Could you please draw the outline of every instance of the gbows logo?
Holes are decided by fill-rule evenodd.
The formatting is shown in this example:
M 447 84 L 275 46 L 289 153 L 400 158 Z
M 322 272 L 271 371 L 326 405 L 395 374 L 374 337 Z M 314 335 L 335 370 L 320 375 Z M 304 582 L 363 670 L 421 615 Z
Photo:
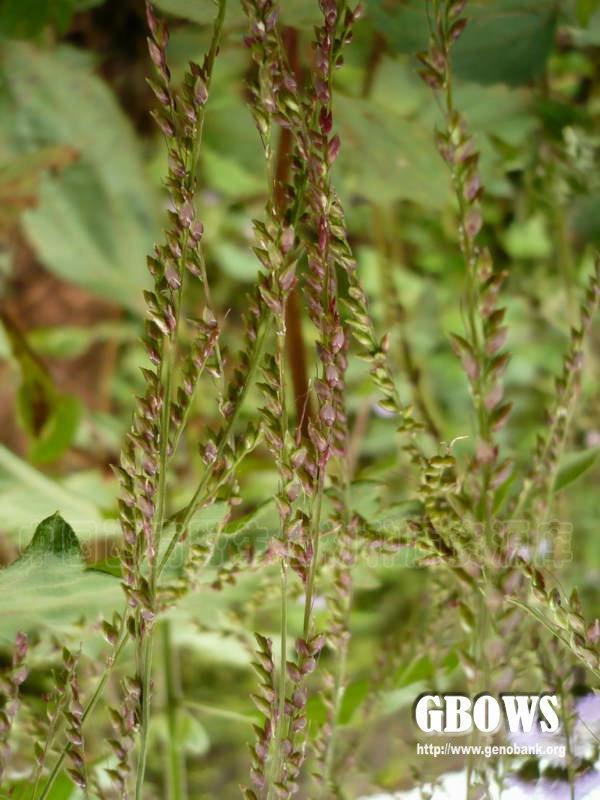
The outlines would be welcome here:
M 502 695 L 498 698 L 490 694 L 480 694 L 472 701 L 468 696 L 460 694 L 447 694 L 441 695 L 423 694 L 418 697 L 413 708 L 415 722 L 421 731 L 427 733 L 466 733 L 474 727 L 482 733 L 495 733 L 504 718 L 511 733 L 529 732 L 538 720 L 542 733 L 554 733 L 558 729 L 560 722 L 557 712 L 559 704 L 556 695 Z

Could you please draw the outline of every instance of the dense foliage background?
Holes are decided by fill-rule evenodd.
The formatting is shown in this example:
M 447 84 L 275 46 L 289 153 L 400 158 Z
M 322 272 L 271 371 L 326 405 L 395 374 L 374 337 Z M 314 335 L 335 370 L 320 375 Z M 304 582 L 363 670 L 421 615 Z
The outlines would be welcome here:
M 141 392 L 143 297 L 146 255 L 160 236 L 167 207 L 161 181 L 166 171 L 165 147 L 148 114 L 155 102 L 143 78 L 151 73 L 142 3 L 135 0 L 2 0 L 0 21 L 0 561 L 6 566 L 18 558 L 41 520 L 59 510 L 77 534 L 87 564 L 117 575 L 117 483 L 110 469 L 129 424 L 134 396 Z M 455 51 L 456 96 L 482 151 L 484 236 L 498 266 L 510 270 L 504 292 L 509 330 L 505 395 L 515 403 L 510 422 L 501 435 L 506 450 L 523 470 L 540 431 L 584 285 L 600 238 L 600 180 L 596 165 L 600 144 L 600 13 L 594 0 L 482 0 L 470 4 L 471 22 Z M 368 0 L 336 80 L 335 119 L 343 148 L 334 168 L 360 273 L 380 335 L 388 331 L 399 393 L 416 402 L 441 442 L 473 433 L 467 383 L 446 334 L 460 329 L 465 276 L 448 176 L 432 136 L 440 114 L 430 90 L 418 79 L 415 52 L 428 46 L 428 22 L 422 0 Z M 398 789 L 413 784 L 412 766 L 428 772 L 453 765 L 415 759 L 409 706 L 428 681 L 444 687 L 460 685 L 461 675 L 452 639 L 435 623 L 444 612 L 437 578 L 403 552 L 357 568 L 349 680 L 342 707 L 345 797 L 357 797 L 379 787 Z M 254 676 L 250 668 L 254 629 L 278 629 L 274 572 L 249 572 L 237 579 L 214 565 L 201 579 L 205 584 L 172 614 L 169 651 L 175 652 L 180 669 L 177 732 L 188 759 L 191 798 L 236 797 L 249 768 L 243 744 L 252 738 Z M 201 156 L 200 216 L 204 223 L 208 274 L 227 349 L 238 350 L 245 291 L 255 280 L 259 265 L 252 253 L 251 218 L 260 217 L 266 199 L 263 150 L 244 98 L 251 60 L 243 43 L 247 22 L 239 4 L 230 0 L 221 57 L 217 61 Z M 48 664 L 60 663 L 59 641 L 81 647 L 88 675 L 105 646 L 94 621 L 122 601 L 118 581 L 63 557 L 30 569 L 16 564 L 0 574 L 0 644 L 10 647 L 18 629 L 27 628 L 32 646 L 29 676 L 22 689 L 30 714 L 19 729 L 8 777 L 18 786 L 31 744 L 28 732 L 49 688 Z M 555 567 L 567 587 L 577 582 L 587 613 L 598 613 L 600 567 L 598 474 L 600 329 L 594 329 L 587 348 L 581 399 L 556 488 L 552 517 L 560 523 L 565 555 Z M 387 415 L 378 405 L 366 367 L 354 359 L 349 367 L 349 404 L 356 471 L 352 491 L 352 506 L 387 531 L 401 525 L 411 491 Z M 242 504 L 226 531 L 232 547 L 260 553 L 278 526 L 273 499 L 278 475 L 266 448 L 260 446 L 242 465 Z M 169 57 L 174 79 L 207 49 L 214 8 L 210 0 L 158 0 L 171 25 Z M 194 436 L 215 419 L 215 391 L 209 379 L 198 395 L 183 457 L 177 461 L 177 491 L 186 498 L 199 462 Z M 311 60 L 310 35 L 320 13 L 316 2 L 283 0 L 281 20 L 300 69 Z M 148 779 L 162 798 L 167 697 L 158 677 Z M 52 799 L 80 796 L 67 777 L 57 780 Z M 196 526 L 214 526 L 222 511 L 218 505 L 207 510 Z M 89 735 L 103 740 L 109 721 L 100 714 Z M 250 420 L 261 400 L 251 392 L 242 411 Z M 324 711 L 317 695 L 309 701 L 309 718 L 320 719 Z M 308 321 L 300 318 L 306 349 L 315 348 Z M 472 452 L 469 438 L 455 444 L 459 460 Z M 291 361 L 302 371 L 301 338 Z M 365 701 L 373 684 L 379 687 L 375 702 Z

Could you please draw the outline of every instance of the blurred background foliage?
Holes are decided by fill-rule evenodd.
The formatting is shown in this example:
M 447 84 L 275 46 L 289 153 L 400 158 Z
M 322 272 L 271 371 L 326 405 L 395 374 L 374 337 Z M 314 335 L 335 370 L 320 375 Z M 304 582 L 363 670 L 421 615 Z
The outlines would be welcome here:
M 150 74 L 143 6 L 138 0 L 2 0 L 0 11 L 0 556 L 7 569 L 0 574 L 0 641 L 5 645 L 24 624 L 37 644 L 25 693 L 39 712 L 47 679 L 43 666 L 60 657 L 52 636 L 82 643 L 90 673 L 103 646 L 93 621 L 122 602 L 118 581 L 85 566 L 115 573 L 117 485 L 111 473 L 141 380 L 145 257 L 159 237 L 167 208 L 161 180 L 166 171 L 165 146 L 148 116 L 154 101 L 143 77 Z M 457 102 L 477 136 L 485 183 L 485 236 L 498 266 L 510 270 L 504 295 L 510 327 L 506 396 L 516 405 L 503 435 L 505 449 L 525 468 L 558 372 L 583 285 L 600 239 L 600 13 L 598 0 L 473 0 L 470 24 L 456 48 Z M 418 79 L 415 52 L 427 46 L 428 30 L 423 0 L 368 0 L 336 82 L 335 123 L 343 144 L 335 169 L 356 256 L 380 334 L 389 329 L 398 387 L 409 399 L 411 372 L 442 441 L 473 433 L 465 377 L 448 343 L 447 331 L 460 331 L 464 273 L 447 173 L 434 145 L 433 130 L 440 113 L 429 90 Z M 375 788 L 409 786 L 413 753 L 408 708 L 425 680 L 452 681 L 457 662 L 451 642 L 427 625 L 448 611 L 436 607 L 436 579 L 422 569 L 408 568 L 404 558 L 358 568 L 350 679 L 342 712 L 347 750 L 347 798 Z M 251 630 L 277 630 L 277 612 L 270 571 L 246 574 L 215 592 L 210 583 L 223 580 L 216 568 L 207 569 L 203 585 L 172 617 L 170 635 L 182 669 L 177 733 L 188 757 L 191 797 L 234 797 L 249 768 L 243 745 L 252 738 Z M 240 5 L 230 0 L 223 46 L 211 92 L 202 154 L 199 200 L 212 293 L 224 325 L 225 347 L 237 351 L 245 293 L 259 266 L 251 251 L 251 218 L 260 217 L 267 190 L 262 148 L 244 99 L 249 57 L 243 43 L 246 22 Z M 600 602 L 599 474 L 600 328 L 596 326 L 587 356 L 581 401 L 555 499 L 555 518 L 569 526 L 562 577 L 567 584 L 578 583 L 589 613 L 598 615 Z M 349 370 L 351 420 L 358 467 L 351 502 L 376 524 L 399 524 L 413 489 L 398 456 L 393 425 L 377 407 L 364 367 L 353 360 Z M 278 477 L 265 449 L 258 449 L 243 465 L 241 510 L 227 530 L 230 545 L 260 551 L 278 525 L 271 499 Z M 208 42 L 214 7 L 211 0 L 158 0 L 171 26 L 170 65 L 176 82 L 189 59 L 200 60 Z M 31 555 L 26 571 L 18 559 L 40 520 L 58 510 L 74 528 L 82 549 L 62 559 L 59 574 Z M 176 493 L 186 496 L 198 459 L 193 434 L 216 418 L 215 390 L 209 379 L 199 394 L 184 456 L 178 463 Z M 297 33 L 299 64 L 310 64 L 310 33 L 319 13 L 317 1 L 282 0 L 281 23 Z M 166 732 L 159 677 L 152 749 L 159 755 Z M 378 675 L 384 688 L 377 696 L 377 715 L 366 725 L 365 698 Z M 163 795 L 161 758 L 149 760 L 157 798 Z M 79 796 L 67 779 L 56 781 L 52 799 Z M 215 525 L 224 510 L 213 506 L 196 527 Z M 91 733 L 101 739 L 108 723 L 101 715 Z M 314 720 L 325 713 L 316 696 L 309 704 Z M 455 447 L 465 460 L 472 445 L 468 438 Z M 251 394 L 244 411 L 251 418 L 259 399 Z M 312 353 L 311 327 L 306 323 L 305 347 Z M 24 757 L 29 756 L 25 725 L 21 732 Z M 19 755 L 12 774 L 18 785 Z

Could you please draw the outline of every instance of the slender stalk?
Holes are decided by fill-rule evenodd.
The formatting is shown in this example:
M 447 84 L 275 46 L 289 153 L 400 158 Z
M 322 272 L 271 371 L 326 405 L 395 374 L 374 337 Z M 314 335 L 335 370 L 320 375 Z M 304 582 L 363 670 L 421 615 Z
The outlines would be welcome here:
M 222 709 L 192 700 L 185 700 L 184 706 L 193 711 L 201 712 L 203 714 L 246 724 L 251 726 L 256 724 L 257 717 L 255 717 L 226 709 Z
M 167 756 L 168 800 L 187 800 L 188 795 L 186 781 L 185 764 L 183 752 L 177 741 L 177 716 L 179 705 L 179 688 L 177 684 L 177 668 L 176 659 L 171 640 L 170 622 L 166 619 L 161 621 L 163 666 L 165 683 L 165 696 L 168 732 Z
M 348 640 L 346 639 L 341 646 L 339 655 L 337 661 L 333 694 L 334 701 L 332 713 L 332 728 L 328 738 L 323 771 L 323 790 L 326 791 L 332 776 L 333 771 L 338 729 L 338 723 L 344 692 L 344 684 L 346 679 L 346 675 L 348 651 Z M 348 603 L 348 615 L 350 608 L 350 603 Z
M 281 748 L 285 718 L 286 668 L 287 652 L 287 564 L 285 558 L 281 558 L 280 566 L 281 616 L 280 631 L 280 661 L 277 692 L 278 696 L 278 712 L 273 752 L 270 765 L 268 780 L 267 800 L 272 800 L 276 795 L 275 783 L 279 780 L 282 767 Z
M 561 676 L 559 691 L 560 691 L 561 707 L 563 714 L 563 720 L 567 762 L 567 772 L 568 776 L 570 800 L 575 800 L 575 771 L 573 761 L 573 756 L 571 743 L 570 726 L 570 716 L 566 701 L 566 695 L 564 689 L 564 685 Z
M 281 618 L 280 627 L 280 662 L 277 691 L 278 699 L 278 710 L 274 746 L 270 766 L 267 800 L 272 800 L 276 792 L 275 784 L 280 780 L 283 767 L 282 760 L 282 743 L 285 718 L 287 642 L 287 555 L 281 555 L 280 566 Z M 279 467 L 281 477 L 287 455 L 285 445 L 286 438 L 288 431 L 288 417 L 286 399 L 286 378 L 284 361 L 286 340 L 286 317 L 284 312 L 279 319 L 279 327 L 277 341 L 277 359 L 279 387 L 279 401 L 281 410 L 280 425 L 281 437 L 284 444 L 284 448 L 281 454 Z M 282 541 L 286 540 L 285 527 L 285 516 L 280 518 L 280 536 Z M 279 495 L 284 495 L 284 479 L 280 477 Z
M 178 263 L 179 280 L 175 296 L 174 324 L 165 326 L 168 333 L 161 341 L 158 380 L 162 402 L 158 435 L 158 480 L 156 513 L 152 519 L 153 557 L 149 560 L 149 573 L 147 607 L 154 617 L 157 612 L 157 584 L 160 573 L 159 555 L 166 515 L 168 470 L 173 387 L 183 303 L 186 269 L 190 239 L 191 219 L 187 219 L 179 228 L 180 244 Z M 174 196 L 176 201 L 178 197 L 191 204 L 196 188 L 196 173 L 205 115 L 204 105 L 209 91 L 215 59 L 218 49 L 224 22 L 226 0 L 219 0 L 210 48 L 203 67 L 204 84 L 201 88 L 204 98 L 196 94 L 199 80 L 199 67 L 192 65 L 193 94 L 196 100 L 192 115 L 192 127 L 188 136 L 191 141 L 191 147 L 175 134 L 182 121 L 178 113 L 178 105 L 169 89 L 169 72 L 165 65 L 164 47 L 166 43 L 164 33 L 158 33 L 158 38 L 150 49 L 163 80 L 173 122 L 162 128 L 168 140 L 172 140 L 171 159 L 178 150 L 183 179 Z M 153 645 L 153 619 L 142 618 L 142 609 L 138 609 L 136 623 L 138 643 L 137 666 L 141 681 L 141 703 L 140 744 L 135 793 L 136 800 L 142 799 L 147 757 L 148 733 L 150 716 Z M 160 29 L 148 8 L 149 21 L 153 36 Z M 220 351 L 216 342 L 216 351 L 220 359 Z M 210 295 L 205 300 L 210 303 Z
M 148 633 L 143 637 L 141 657 L 141 679 L 142 685 L 141 708 L 140 737 L 140 749 L 136 775 L 136 781 L 135 794 L 136 800 L 140 800 L 143 794 L 143 788 L 147 759 L 147 748 L 150 718 L 152 661 L 153 647 L 153 636 Z

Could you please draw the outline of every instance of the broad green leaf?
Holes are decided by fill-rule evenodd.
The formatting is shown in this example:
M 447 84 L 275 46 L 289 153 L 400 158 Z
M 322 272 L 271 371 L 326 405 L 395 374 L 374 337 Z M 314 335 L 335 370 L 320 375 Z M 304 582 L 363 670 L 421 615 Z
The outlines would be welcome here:
M 345 197 L 364 197 L 380 205 L 407 198 L 429 209 L 440 209 L 448 203 L 450 181 L 436 150 L 432 132 L 439 119 L 439 110 L 430 92 L 423 86 L 419 86 L 412 70 L 405 64 L 398 62 L 389 72 L 396 72 L 398 88 L 407 84 L 416 97 L 404 109 L 393 100 L 388 92 L 376 92 L 374 98 L 366 99 L 338 95 L 334 102 L 334 113 L 343 144 L 336 166 L 340 175 L 339 185 Z M 467 84 L 458 89 L 456 103 L 463 109 L 471 127 L 477 131 L 477 146 L 482 154 L 483 182 L 493 189 L 493 180 L 504 179 L 503 165 L 487 133 L 515 144 L 522 143 L 536 123 L 527 108 L 527 99 L 523 92 L 503 86 L 484 88 L 475 84 Z
M 366 7 L 368 15 L 372 20 L 375 28 L 383 34 L 397 52 L 404 53 L 413 53 L 427 48 L 429 30 L 425 4 L 419 0 L 411 0 L 407 3 L 390 3 L 385 0 L 368 0 Z
M 38 50 L 27 44 L 12 42 L 4 48 L 0 77 L 5 82 L 10 98 L 10 125 L 4 122 L 3 133 L 12 152 L 26 154 L 44 144 L 65 144 L 79 153 L 79 159 L 55 176 L 43 175 L 39 190 L 39 206 L 23 215 L 25 232 L 44 265 L 60 276 L 137 312 L 142 308 L 141 289 L 146 283 L 145 257 L 155 238 L 156 223 L 154 194 L 145 177 L 142 158 L 130 124 L 109 88 L 97 77 L 78 51 L 65 46 L 49 51 Z
M 92 345 L 98 342 L 109 342 L 129 345 L 139 339 L 140 333 L 140 326 L 132 322 L 122 321 L 104 321 L 99 323 L 82 326 L 68 325 L 53 327 L 36 328 L 28 333 L 28 339 L 35 350 L 41 355 L 59 359 L 69 359 L 78 357 L 86 353 Z
M 552 49 L 556 17 L 556 3 L 551 0 L 500 0 L 490 3 L 480 1 L 469 4 L 468 15 L 470 22 L 454 50 L 454 68 L 457 76 L 484 84 L 502 82 L 519 86 L 540 74 Z M 410 0 L 405 4 L 390 3 L 386 0 L 368 0 L 367 9 L 375 25 L 386 37 L 397 52 L 414 53 L 428 47 L 429 31 L 425 3 L 421 0 Z
M 47 800 L 83 800 L 85 796 L 83 792 L 77 788 L 70 778 L 64 773 L 60 773 L 55 779 L 47 796 Z M 14 800 L 17 798 L 30 798 L 32 793 L 31 781 L 27 779 L 12 784 L 12 793 L 9 795 L 4 795 L 0 790 L 0 800 Z M 39 783 L 37 797 L 39 797 L 47 783 L 48 777 L 42 777 Z
M 553 491 L 558 492 L 576 480 L 593 466 L 600 451 L 600 447 L 595 447 L 583 451 L 564 455 L 561 459 L 559 468 L 553 486 Z
M 588 25 L 593 14 L 597 11 L 600 6 L 600 0 L 577 0 L 576 3 L 575 11 L 578 22 L 584 27 Z
M 102 613 L 107 614 L 123 605 L 123 596 L 118 579 L 101 572 L 86 567 L 77 537 L 72 529 L 59 514 L 56 513 L 39 524 L 31 541 L 17 560 L 0 571 L 0 639 L 11 639 L 18 630 L 28 631 L 41 627 L 48 628 L 76 622 L 83 619 L 94 620 Z
M 46 25 L 52 23 L 56 25 L 58 31 L 63 34 L 67 31 L 74 8 L 75 0 L 4 0 L 0 5 L 0 30 L 7 35 L 16 38 L 32 38 L 38 35 Z
M 24 155 L 12 156 L 0 164 L 0 231 L 14 223 L 23 209 L 34 206 L 38 202 L 37 189 L 40 176 L 46 170 L 59 170 L 70 164 L 79 156 L 74 149 L 67 146 L 57 146 L 41 147 Z
M 342 174 L 342 185 L 345 196 L 364 197 L 383 204 L 399 199 L 411 199 L 428 207 L 441 208 L 448 198 L 447 182 L 440 178 L 440 169 L 435 157 L 436 152 L 431 131 L 413 120 L 409 120 L 398 114 L 394 114 L 370 101 L 339 95 L 334 102 L 335 108 L 334 113 L 344 145 L 336 166 Z
M 48 477 L 4 446 L 0 444 L 0 503 L 3 510 L 2 521 L 2 529 L 14 537 L 31 528 L 39 519 L 52 514 L 58 506 L 71 520 L 75 521 L 80 538 L 89 538 L 118 533 L 118 525 L 113 521 L 105 519 L 97 504 L 81 493 Z
M 499 0 L 491 5 L 469 10 L 470 21 L 456 47 L 454 59 L 455 72 L 457 76 L 484 84 L 502 82 L 511 85 L 522 85 L 541 74 L 553 47 L 556 22 L 556 3 L 549 0 Z

